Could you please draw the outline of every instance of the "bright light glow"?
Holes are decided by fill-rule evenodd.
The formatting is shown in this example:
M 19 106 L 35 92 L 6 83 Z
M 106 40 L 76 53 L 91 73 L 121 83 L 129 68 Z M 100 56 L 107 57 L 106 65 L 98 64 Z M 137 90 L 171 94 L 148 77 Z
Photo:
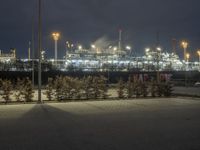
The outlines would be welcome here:
M 116 51 L 117 51 L 117 47 L 114 47 L 113 50 Z
M 150 55 L 148 55 L 149 60 L 151 58 L 153 57 Z
M 99 50 L 98 48 L 96 51 L 97 54 L 100 54 L 101 52 L 100 48 Z
M 157 50 L 159 51 L 163 50 L 159 47 L 157 47 Z
M 184 41 L 183 40 L 181 44 L 184 49 L 187 49 L 188 45 L 188 42 Z
M 200 50 L 198 50 L 197 53 L 200 58 Z
M 52 32 L 52 35 L 55 41 L 57 41 L 59 39 L 60 35 L 58 32 L 54 32 L 53 34 Z
M 145 51 L 145 52 L 149 52 L 150 50 L 150 48 L 146 48 Z
M 126 46 L 127 51 L 128 50 L 131 50 L 131 47 L 130 46 Z
M 78 47 L 79 50 L 82 50 L 82 46 L 80 44 Z
M 91 48 L 95 49 L 97 47 L 95 45 L 91 45 Z
M 186 55 L 187 61 L 190 57 L 190 54 L 188 52 Z

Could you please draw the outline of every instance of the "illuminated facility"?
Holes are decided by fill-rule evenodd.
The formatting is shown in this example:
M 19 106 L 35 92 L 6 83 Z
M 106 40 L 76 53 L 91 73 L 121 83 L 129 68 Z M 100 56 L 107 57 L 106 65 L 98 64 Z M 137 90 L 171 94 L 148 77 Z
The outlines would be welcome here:
M 55 44 L 55 59 L 49 59 L 45 57 L 46 53 L 44 50 L 41 52 L 42 62 L 46 66 L 45 70 L 47 71 L 52 69 L 56 70 L 67 71 L 124 71 L 122 72 L 129 71 L 200 71 L 200 50 L 196 51 L 199 58 L 199 62 L 191 62 L 190 55 L 187 50 L 189 44 L 185 41 L 180 43 L 183 49 L 184 58 L 182 61 L 178 56 L 175 51 L 175 45 L 172 53 L 165 52 L 162 47 L 158 46 L 150 47 L 145 49 L 144 52 L 145 52 L 143 56 L 138 57 L 131 55 L 134 51 L 131 46 L 128 45 L 124 46 L 121 42 L 121 31 L 120 29 L 118 44 L 106 45 L 91 44 L 90 48 L 86 49 L 81 45 L 75 45 L 68 41 L 66 43 L 66 54 L 60 59 L 57 58 L 58 49 L 57 45 L 60 35 L 58 32 L 52 34 Z M 16 59 L 16 51 L 14 48 L 9 54 L 5 54 L 0 51 L 0 58 L 1 66 L 3 62 L 4 63 L 10 63 L 10 67 L 5 70 L 19 70 L 19 62 L 24 63 L 20 67 L 20 72 L 23 66 L 24 71 L 31 71 L 33 67 L 34 63 L 31 64 L 30 62 L 37 62 L 37 59 L 30 59 L 30 45 L 29 47 L 28 59 Z M 5 68 L 0 66 L 1 70 Z M 17 60 L 17 64 L 15 63 Z
M 164 52 L 163 51 L 160 47 L 152 48 L 147 48 L 145 51 L 145 55 L 141 57 L 134 57 L 130 55 L 130 51 L 128 49 L 122 50 L 119 51 L 117 47 L 110 48 L 102 50 L 102 51 L 97 48 L 95 50 L 92 46 L 90 50 L 83 49 L 83 48 L 75 50 L 74 52 L 67 52 L 65 57 L 64 64 L 62 65 L 62 69 L 67 71 L 68 70 L 72 69 L 76 70 L 91 71 L 93 70 L 104 71 L 108 70 L 113 71 L 131 71 L 135 70 L 142 71 L 153 71 L 157 70 L 164 71 L 183 71 L 186 69 L 189 71 L 195 70 L 199 70 L 199 62 L 191 62 L 183 60 L 181 61 L 178 55 L 174 53 L 170 53 Z M 60 59 L 60 64 L 64 63 Z
M 16 60 L 16 50 L 15 49 L 11 49 L 10 52 L 11 53 L 3 53 L 2 49 L 1 51 L 0 49 L 0 62 L 4 63 L 12 61 L 10 62 L 12 62 Z

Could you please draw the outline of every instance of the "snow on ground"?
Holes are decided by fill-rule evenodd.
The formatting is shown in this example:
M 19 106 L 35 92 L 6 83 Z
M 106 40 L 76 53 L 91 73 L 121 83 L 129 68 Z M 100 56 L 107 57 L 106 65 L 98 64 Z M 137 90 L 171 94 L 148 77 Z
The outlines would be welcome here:
M 110 101 L 99 101 L 60 103 L 38 104 L 12 105 L 0 105 L 0 150 L 54 150 L 58 149 L 71 150 L 134 150 L 132 149 L 141 150 L 200 150 L 200 141 L 200 101 L 183 98 L 158 98 L 156 99 L 142 99 Z
M 200 87 L 174 87 L 174 93 L 177 94 L 185 95 L 192 96 L 200 96 Z

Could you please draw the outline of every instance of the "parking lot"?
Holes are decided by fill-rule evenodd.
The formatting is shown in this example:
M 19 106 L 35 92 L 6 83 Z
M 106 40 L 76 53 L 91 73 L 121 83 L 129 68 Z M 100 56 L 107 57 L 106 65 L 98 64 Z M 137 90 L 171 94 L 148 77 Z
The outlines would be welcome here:
M 143 99 L 103 101 L 85 102 L 54 103 L 42 104 L 8 105 L 0 105 L 0 150 L 53 150 L 57 149 L 72 150 L 134 150 L 200 150 L 200 99 L 180 98 L 163 98 L 161 99 Z

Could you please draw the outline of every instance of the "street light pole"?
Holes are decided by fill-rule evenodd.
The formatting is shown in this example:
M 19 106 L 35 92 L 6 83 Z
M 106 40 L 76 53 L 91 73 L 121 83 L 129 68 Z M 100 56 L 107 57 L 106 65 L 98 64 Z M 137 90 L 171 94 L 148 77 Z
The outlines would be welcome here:
M 190 54 L 188 53 L 186 53 L 186 60 L 187 66 L 185 70 L 185 86 L 187 86 L 188 77 L 187 70 L 189 70 L 189 62 Z
M 28 55 L 28 61 L 32 60 L 31 59 L 31 44 L 32 44 L 30 40 L 29 42 Z
M 42 38 L 41 40 L 42 33 L 41 35 L 42 29 L 42 24 L 41 9 L 41 0 L 38 0 L 39 4 L 39 8 L 38 23 L 38 102 L 41 103 L 42 103 L 41 92 L 41 50 L 42 44 L 41 42 Z
M 35 83 L 34 78 L 34 74 L 35 76 L 34 71 L 34 65 L 35 53 L 34 40 L 34 35 L 35 37 L 34 32 L 34 20 L 33 18 L 32 31 L 32 85 L 34 88 L 34 81 Z
M 58 50 L 57 42 L 60 36 L 60 34 L 56 32 L 52 34 L 53 38 L 55 42 L 55 63 L 57 67 L 57 48 Z
M 187 69 L 186 65 L 187 57 L 186 58 L 187 52 L 188 42 L 184 41 L 182 41 L 181 46 L 183 47 L 184 51 L 184 63 L 185 77 L 185 86 L 187 86 Z
M 163 50 L 159 47 L 156 48 L 157 54 L 157 83 L 160 83 L 160 74 L 159 69 L 160 69 L 159 65 L 161 54 L 161 50 Z
M 187 52 L 188 42 L 184 41 L 181 43 L 181 44 L 184 50 L 184 59 L 186 62 L 186 56 Z
M 189 62 L 190 54 L 188 52 L 186 55 L 187 66 L 187 70 L 189 67 Z
M 200 50 L 198 50 L 197 53 L 199 57 L 199 72 L 200 70 Z
M 57 65 L 57 40 L 55 40 L 55 59 Z

